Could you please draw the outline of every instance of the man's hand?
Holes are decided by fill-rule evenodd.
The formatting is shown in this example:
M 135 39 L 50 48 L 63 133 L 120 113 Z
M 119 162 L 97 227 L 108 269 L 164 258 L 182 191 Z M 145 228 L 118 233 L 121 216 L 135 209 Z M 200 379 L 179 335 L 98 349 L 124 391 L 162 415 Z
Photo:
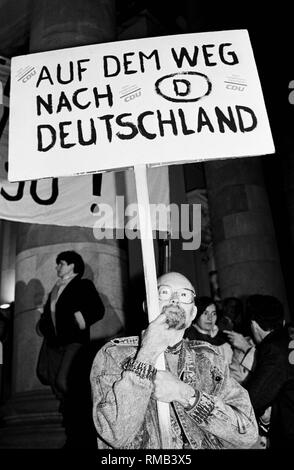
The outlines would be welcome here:
M 270 423 L 271 414 L 272 408 L 270 405 L 265 411 L 263 415 L 259 418 L 261 422 L 265 425 L 269 425 Z
M 86 324 L 83 316 L 81 312 L 79 311 L 78 311 L 74 313 L 75 320 L 78 326 L 81 330 L 84 330 L 86 328 Z
M 168 346 L 174 344 L 178 341 L 179 332 L 173 328 L 169 328 L 169 326 L 166 321 L 166 314 L 160 314 L 155 320 L 150 323 L 148 327 L 144 332 L 142 338 L 142 344 L 136 359 L 143 362 L 147 362 L 154 365 L 157 359 L 161 353 L 165 351 Z
M 241 334 L 234 331 L 224 330 L 224 333 L 227 335 L 230 342 L 233 346 L 234 347 L 246 353 L 252 346 L 245 337 Z
M 184 406 L 189 405 L 189 399 L 195 395 L 195 391 L 192 386 L 185 383 L 180 380 L 169 371 L 158 370 L 156 376 L 154 380 L 154 390 L 153 395 L 156 399 L 160 401 L 169 403 L 173 401 L 177 401 Z

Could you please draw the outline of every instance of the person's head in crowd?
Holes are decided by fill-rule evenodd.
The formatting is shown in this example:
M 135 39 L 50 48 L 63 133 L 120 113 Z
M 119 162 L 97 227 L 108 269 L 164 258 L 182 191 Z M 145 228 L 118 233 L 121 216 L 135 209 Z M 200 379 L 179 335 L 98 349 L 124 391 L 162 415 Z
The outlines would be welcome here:
M 196 295 L 194 287 L 188 279 L 183 275 L 176 272 L 169 272 L 159 277 L 157 283 L 158 287 L 159 305 L 159 312 L 165 314 L 169 328 L 173 328 L 177 330 L 186 330 L 191 324 L 196 315 L 197 311 L 194 300 Z
M 251 296 L 248 298 L 247 305 L 247 313 L 251 322 L 251 328 L 254 339 L 258 344 L 272 331 L 282 327 L 284 323 L 284 311 L 282 303 L 275 297 L 270 295 L 261 295 L 257 294 Z
M 216 304 L 212 298 L 207 296 L 203 296 L 195 299 L 195 303 L 197 307 L 197 312 L 198 310 L 197 316 L 193 322 L 197 326 L 205 333 L 209 334 L 215 329 L 217 318 L 217 309 Z
M 294 340 L 294 321 L 292 320 L 287 324 L 289 337 L 293 340 Z
M 238 332 L 242 332 L 243 324 L 242 326 L 243 320 L 243 307 L 241 299 L 234 297 L 228 297 L 223 299 L 222 306 L 222 311 L 218 323 L 219 328 L 222 330 L 233 330 Z
M 70 250 L 59 253 L 56 259 L 56 268 L 58 277 L 63 278 L 74 275 L 82 276 L 84 272 L 85 267 L 84 262 L 81 256 L 74 251 Z

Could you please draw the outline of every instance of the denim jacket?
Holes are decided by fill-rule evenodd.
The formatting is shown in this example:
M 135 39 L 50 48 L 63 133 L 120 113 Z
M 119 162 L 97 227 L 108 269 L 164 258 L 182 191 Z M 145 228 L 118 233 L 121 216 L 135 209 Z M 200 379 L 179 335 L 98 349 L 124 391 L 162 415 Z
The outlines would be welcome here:
M 200 392 L 195 404 L 188 409 L 176 401 L 170 403 L 171 419 L 179 428 L 184 439 L 183 447 L 194 449 L 238 448 L 250 448 L 258 439 L 258 429 L 253 409 L 247 391 L 230 376 L 228 367 L 214 347 L 204 342 L 183 340 L 178 366 L 178 377 Z M 95 357 L 91 372 L 91 380 L 93 404 L 93 417 L 98 435 L 98 448 L 139 449 L 162 449 L 158 420 L 156 400 L 152 397 L 153 384 L 149 379 L 141 378 L 133 372 L 123 369 L 125 362 L 136 355 L 138 348 L 138 337 L 127 337 L 112 340 L 102 347 Z

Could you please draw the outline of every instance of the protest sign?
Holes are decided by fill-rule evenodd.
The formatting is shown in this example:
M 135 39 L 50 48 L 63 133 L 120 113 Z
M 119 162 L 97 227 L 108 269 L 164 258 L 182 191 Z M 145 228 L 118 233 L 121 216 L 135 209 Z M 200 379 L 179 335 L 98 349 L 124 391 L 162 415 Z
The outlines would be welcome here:
M 232 30 L 209 33 L 196 33 L 126 41 L 78 47 L 21 56 L 12 59 L 11 80 L 11 109 L 9 133 L 9 180 L 16 181 L 58 176 L 63 176 L 121 168 L 128 168 L 138 164 L 152 165 L 191 161 L 259 155 L 275 152 L 256 66 L 247 30 Z
M 103 212 L 103 227 L 112 228 L 123 228 L 127 222 L 126 209 L 127 205 L 136 204 L 137 199 L 133 172 L 123 172 L 86 175 L 75 177 L 46 179 L 15 183 L 7 181 L 8 156 L 9 89 L 10 60 L 0 56 L 0 218 L 20 222 L 55 225 L 92 227 L 97 225 L 97 219 L 100 209 L 108 207 L 108 210 Z M 151 204 L 162 204 L 168 208 L 169 202 L 169 191 L 168 168 L 149 169 L 148 176 Z M 153 229 L 166 231 L 169 227 L 163 218 L 153 218 Z
M 17 57 L 12 60 L 11 81 L 11 117 L 9 129 L 9 181 L 18 181 L 81 174 L 134 167 L 139 207 L 139 214 L 149 321 L 159 315 L 150 212 L 145 221 L 140 207 L 149 206 L 146 166 L 258 155 L 275 152 L 256 66 L 247 30 L 169 36 L 78 47 Z M 159 402 L 158 407 L 163 448 L 171 448 L 169 408 Z M 164 367 L 162 356 L 158 361 Z

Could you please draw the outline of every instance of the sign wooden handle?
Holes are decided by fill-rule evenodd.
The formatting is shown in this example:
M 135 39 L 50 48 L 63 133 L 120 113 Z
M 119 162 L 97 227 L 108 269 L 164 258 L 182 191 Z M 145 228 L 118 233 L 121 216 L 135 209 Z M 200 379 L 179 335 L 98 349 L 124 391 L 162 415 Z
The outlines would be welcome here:
M 141 243 L 147 301 L 148 315 L 149 322 L 155 319 L 159 314 L 158 292 L 157 287 L 157 280 L 153 241 L 151 216 L 149 202 L 146 165 L 134 165 L 137 196 Z M 169 404 L 158 401 L 157 404 L 159 423 L 161 436 L 161 444 L 163 449 L 168 449 L 172 448 L 171 443 L 170 418 Z M 165 370 L 164 354 L 162 353 L 155 364 L 158 369 Z

